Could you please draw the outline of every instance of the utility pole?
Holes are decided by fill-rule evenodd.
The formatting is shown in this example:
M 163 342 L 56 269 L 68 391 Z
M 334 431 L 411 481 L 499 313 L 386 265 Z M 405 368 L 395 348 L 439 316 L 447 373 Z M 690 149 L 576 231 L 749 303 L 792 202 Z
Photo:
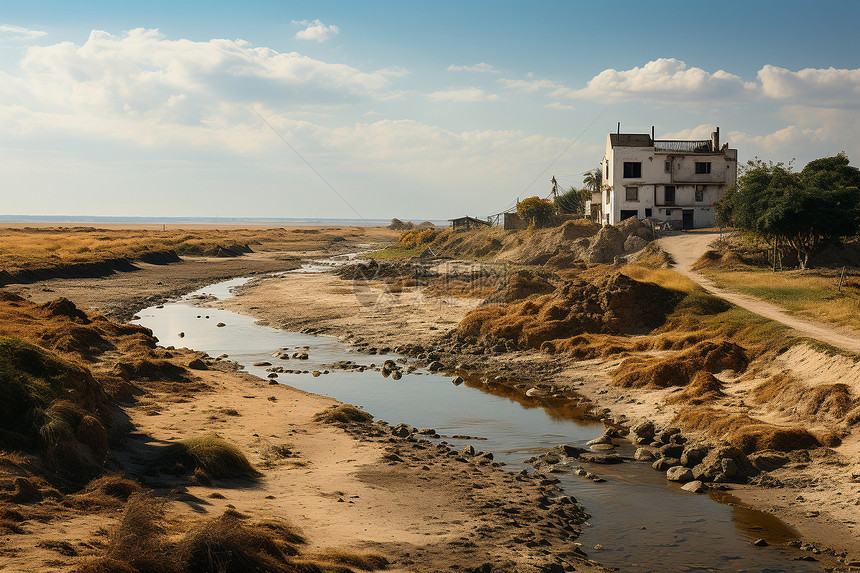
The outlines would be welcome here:
M 558 199 L 558 184 L 556 179 L 554 175 L 553 175 L 551 179 L 552 187 L 552 194 L 554 199 Z

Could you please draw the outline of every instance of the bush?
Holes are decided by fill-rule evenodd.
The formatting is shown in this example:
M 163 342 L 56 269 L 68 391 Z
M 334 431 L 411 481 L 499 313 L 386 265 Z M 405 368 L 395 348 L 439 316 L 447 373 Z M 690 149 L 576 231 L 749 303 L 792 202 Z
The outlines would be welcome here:
M 410 249 L 422 246 L 433 242 L 437 237 L 440 231 L 433 229 L 426 229 L 422 230 L 411 230 L 407 231 L 400 236 L 398 240 L 398 246 Z
M 189 473 L 193 472 L 197 469 L 201 469 L 209 476 L 216 479 L 227 478 L 257 478 L 260 474 L 251 465 L 247 458 L 237 447 L 218 436 L 213 434 L 183 440 L 168 447 L 161 458 L 162 464 L 168 467 L 177 468 Z
M 344 404 L 335 406 L 317 414 L 314 419 L 320 421 L 330 423 L 365 423 L 369 422 L 373 419 L 372 415 L 359 409 L 355 406 Z

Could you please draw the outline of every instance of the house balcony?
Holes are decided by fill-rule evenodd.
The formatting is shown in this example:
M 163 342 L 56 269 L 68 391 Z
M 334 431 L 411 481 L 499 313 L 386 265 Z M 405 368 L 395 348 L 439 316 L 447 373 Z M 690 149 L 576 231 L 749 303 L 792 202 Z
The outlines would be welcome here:
M 678 154 L 696 154 L 694 153 L 710 154 L 714 153 L 713 141 L 709 140 L 653 140 L 655 153 Z

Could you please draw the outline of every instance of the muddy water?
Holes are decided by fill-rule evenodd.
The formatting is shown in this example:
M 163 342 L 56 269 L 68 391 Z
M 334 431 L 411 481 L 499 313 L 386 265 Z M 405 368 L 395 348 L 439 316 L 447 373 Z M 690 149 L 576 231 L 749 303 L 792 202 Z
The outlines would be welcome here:
M 683 571 L 818 572 L 817 564 L 793 560 L 793 556 L 773 546 L 797 537 L 796 533 L 773 517 L 753 510 L 717 503 L 708 496 L 686 493 L 644 463 L 629 462 L 613 466 L 586 465 L 586 469 L 607 479 L 599 484 L 572 474 L 557 474 L 566 493 L 577 497 L 592 515 L 579 540 L 593 560 L 631 572 Z M 562 443 L 581 446 L 602 433 L 603 425 L 581 417 L 581 410 L 515 395 L 500 386 L 486 385 L 476 380 L 456 387 L 448 377 L 419 370 L 396 381 L 370 369 L 364 372 L 334 370 L 317 378 L 309 374 L 280 374 L 279 382 L 358 405 L 393 424 L 405 422 L 421 428 L 434 428 L 457 448 L 471 442 L 478 450 L 491 451 L 514 472 L 528 467 L 522 462 L 532 455 Z M 267 370 L 250 364 L 265 361 L 287 369 L 322 370 L 335 361 L 350 360 L 369 366 L 399 356 L 366 356 L 331 338 L 284 331 L 257 325 L 253 318 L 227 311 L 193 306 L 192 295 L 206 294 L 221 298 L 229 296 L 231 289 L 250 280 L 244 277 L 206 287 L 178 301 L 141 311 L 139 323 L 152 329 L 162 345 L 186 346 L 216 356 L 227 354 L 251 373 L 266 378 Z M 308 347 L 309 360 L 279 360 L 271 354 L 282 349 L 296 350 Z M 772 546 L 760 548 L 749 545 L 756 538 L 768 539 Z M 454 435 L 467 435 L 483 439 L 453 439 Z M 632 446 L 619 454 L 632 454 Z

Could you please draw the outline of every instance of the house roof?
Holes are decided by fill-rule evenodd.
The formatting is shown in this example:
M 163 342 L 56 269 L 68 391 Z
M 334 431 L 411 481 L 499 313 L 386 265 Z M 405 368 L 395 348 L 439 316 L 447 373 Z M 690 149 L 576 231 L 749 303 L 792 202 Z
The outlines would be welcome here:
M 650 134 L 631 134 L 609 133 L 611 147 L 649 147 L 653 145 Z
M 465 217 L 460 217 L 452 219 L 449 219 L 449 221 L 466 221 L 466 220 L 477 223 L 487 225 L 489 226 L 490 224 L 488 221 L 479 219 L 469 216 L 463 216 Z

